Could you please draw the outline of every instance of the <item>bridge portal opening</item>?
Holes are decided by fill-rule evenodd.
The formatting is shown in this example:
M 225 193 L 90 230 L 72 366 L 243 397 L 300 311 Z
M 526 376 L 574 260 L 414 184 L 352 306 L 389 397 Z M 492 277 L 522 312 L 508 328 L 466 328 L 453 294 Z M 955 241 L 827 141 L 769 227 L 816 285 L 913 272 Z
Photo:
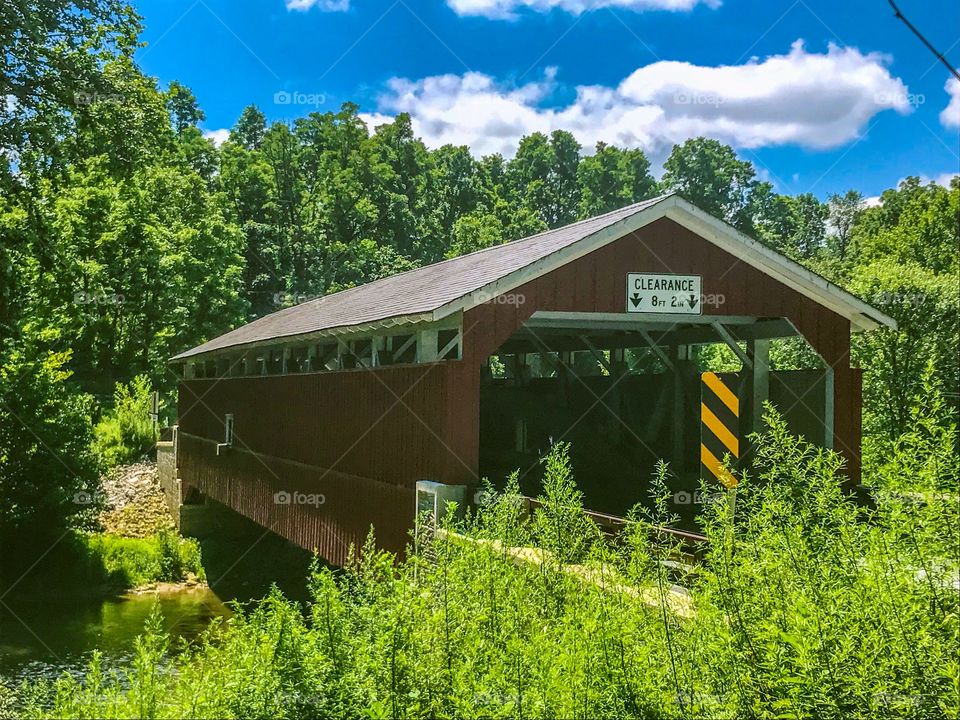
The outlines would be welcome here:
M 722 486 L 710 457 L 742 465 L 750 454 L 748 435 L 760 428 L 763 402 L 772 401 L 793 431 L 821 446 L 830 447 L 833 436 L 832 372 L 787 319 L 779 318 L 704 316 L 642 316 L 626 314 L 537 312 L 487 359 L 481 368 L 479 473 L 501 488 L 507 476 L 517 471 L 522 493 L 535 497 L 542 491 L 543 457 L 555 442 L 570 442 L 572 467 L 587 509 L 623 517 L 636 503 L 649 503 L 650 481 L 659 460 L 668 462 L 672 509 L 684 529 L 695 529 L 695 517 L 702 511 L 701 475 L 719 491 Z

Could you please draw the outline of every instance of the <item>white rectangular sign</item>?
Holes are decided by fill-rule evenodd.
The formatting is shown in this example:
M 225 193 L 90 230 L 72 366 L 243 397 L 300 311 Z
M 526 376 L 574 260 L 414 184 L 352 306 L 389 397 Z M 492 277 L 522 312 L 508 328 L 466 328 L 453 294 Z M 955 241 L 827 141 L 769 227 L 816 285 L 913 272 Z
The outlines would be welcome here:
M 695 275 L 685 275 L 642 273 L 627 273 L 626 312 L 641 313 L 682 314 L 702 315 L 702 277 Z

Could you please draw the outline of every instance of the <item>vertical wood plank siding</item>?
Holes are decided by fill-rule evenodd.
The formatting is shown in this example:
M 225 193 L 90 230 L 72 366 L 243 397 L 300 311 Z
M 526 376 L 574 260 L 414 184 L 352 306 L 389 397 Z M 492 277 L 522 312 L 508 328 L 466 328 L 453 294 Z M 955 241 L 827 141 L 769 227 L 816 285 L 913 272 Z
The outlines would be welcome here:
M 724 296 L 724 303 L 704 306 L 704 314 L 787 317 L 835 370 L 835 447 L 847 458 L 847 472 L 853 482 L 860 479 L 860 373 L 849 368 L 850 322 L 665 218 L 511 291 L 525 300 L 521 304 L 487 303 L 464 313 L 463 360 L 421 365 L 298 375 L 182 381 L 179 389 L 180 430 L 187 435 L 180 443 L 181 475 L 185 481 L 308 549 L 317 548 L 329 562 L 342 562 L 349 542 L 360 543 L 372 522 L 382 546 L 401 551 L 413 516 L 413 487 L 418 478 L 461 484 L 476 484 L 479 450 L 479 366 L 537 310 L 618 313 L 625 311 L 626 272 L 658 272 L 702 275 L 704 295 Z M 274 506 L 272 494 L 288 481 L 304 492 L 323 492 L 329 499 L 321 508 Z M 217 458 L 211 443 L 222 442 L 224 414 L 234 413 L 236 451 Z M 242 449 L 310 466 L 262 460 Z

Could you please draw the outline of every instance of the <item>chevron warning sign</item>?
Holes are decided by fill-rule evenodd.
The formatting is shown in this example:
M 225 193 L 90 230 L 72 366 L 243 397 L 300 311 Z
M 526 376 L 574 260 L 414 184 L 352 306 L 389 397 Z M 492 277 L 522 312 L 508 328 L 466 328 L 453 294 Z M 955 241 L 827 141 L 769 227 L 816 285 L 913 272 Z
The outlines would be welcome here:
M 701 441 L 700 450 L 702 475 L 706 480 L 716 479 L 729 489 L 736 487 L 738 481 L 734 475 L 724 467 L 722 461 L 725 455 L 730 455 L 735 462 L 740 456 L 739 423 L 740 406 L 737 394 L 714 372 L 704 372 L 701 377 Z

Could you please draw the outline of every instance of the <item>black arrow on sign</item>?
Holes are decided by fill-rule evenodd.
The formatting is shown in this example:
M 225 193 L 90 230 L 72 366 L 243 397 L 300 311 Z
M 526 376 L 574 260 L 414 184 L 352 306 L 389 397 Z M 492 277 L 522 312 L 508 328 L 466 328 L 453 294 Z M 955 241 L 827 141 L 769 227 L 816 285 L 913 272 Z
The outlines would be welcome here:
M 634 308 L 639 307 L 641 300 L 639 293 L 634 293 L 631 298 L 631 302 Z
M 695 295 L 691 295 L 689 298 L 689 303 L 691 308 L 694 308 L 698 301 L 697 297 Z

